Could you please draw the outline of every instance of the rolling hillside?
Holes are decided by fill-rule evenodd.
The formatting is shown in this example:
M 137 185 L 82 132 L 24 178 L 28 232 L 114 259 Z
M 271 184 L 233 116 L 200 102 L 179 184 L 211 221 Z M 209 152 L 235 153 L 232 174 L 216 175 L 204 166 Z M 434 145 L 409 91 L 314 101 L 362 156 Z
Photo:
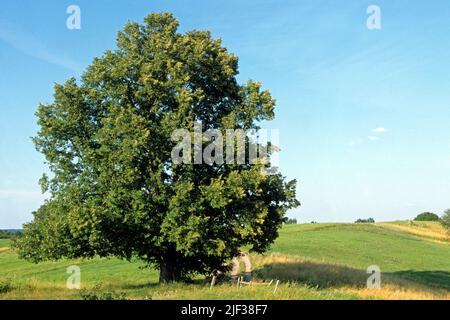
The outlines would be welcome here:
M 49 262 L 36 265 L 17 259 L 17 255 L 8 247 L 9 241 L 0 239 L 0 299 L 81 299 L 80 291 L 66 289 L 66 268 L 71 265 L 81 266 L 81 281 L 84 294 L 100 298 L 122 293 L 129 299 L 350 299 L 450 299 L 450 241 L 442 228 L 436 223 L 391 222 L 375 224 L 309 224 L 284 226 L 280 232 L 280 237 L 265 256 L 252 256 L 257 284 L 239 289 L 227 283 L 219 284 L 211 290 L 204 279 L 200 278 L 189 284 L 158 285 L 158 272 L 142 268 L 143 264 L 137 261 L 128 262 L 115 259 L 103 259 Z M 378 265 L 382 273 L 382 289 L 366 289 L 367 266 Z M 274 285 L 266 286 L 271 279 L 278 279 L 282 282 L 274 294 Z

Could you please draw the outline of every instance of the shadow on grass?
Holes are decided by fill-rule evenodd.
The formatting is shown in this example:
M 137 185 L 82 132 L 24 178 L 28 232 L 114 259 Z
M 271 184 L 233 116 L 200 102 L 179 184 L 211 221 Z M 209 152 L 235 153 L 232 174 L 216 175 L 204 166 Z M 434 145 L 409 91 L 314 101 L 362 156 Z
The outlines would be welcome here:
M 140 289 L 153 288 L 160 287 L 161 285 L 158 281 L 154 281 L 152 282 L 148 282 L 136 284 L 132 284 L 120 285 L 120 288 L 125 289 L 133 290 L 134 289 Z M 164 284 L 162 285 L 169 285 L 167 286 L 180 284 L 197 285 L 204 285 L 210 282 L 202 278 L 197 278 L 195 279 L 191 279 L 184 281 L 170 283 Z
M 370 275 L 363 270 L 342 266 L 316 262 L 306 261 L 269 261 L 274 258 L 269 258 L 268 262 L 264 262 L 254 272 L 256 278 L 268 280 L 273 279 L 277 279 L 283 281 L 293 281 L 307 284 L 314 287 L 323 288 L 333 288 L 346 287 L 365 288 L 367 285 L 367 280 Z M 381 273 L 382 283 L 397 285 L 401 287 L 409 287 L 414 284 L 408 282 L 408 281 L 429 287 L 441 289 L 450 289 L 450 272 L 442 271 L 416 271 L 410 270 L 385 273 Z
M 445 289 L 450 291 L 450 272 L 444 271 L 423 271 L 408 270 L 404 271 L 401 271 L 390 273 L 391 275 L 403 278 L 408 280 L 435 287 Z
M 284 282 L 291 281 L 303 283 L 315 287 L 324 288 L 350 286 L 361 287 L 365 286 L 368 276 L 364 271 L 343 266 L 339 266 L 302 261 L 303 262 L 291 262 L 287 261 L 285 262 L 265 264 L 260 268 L 254 271 L 255 277 L 263 279 L 277 279 Z

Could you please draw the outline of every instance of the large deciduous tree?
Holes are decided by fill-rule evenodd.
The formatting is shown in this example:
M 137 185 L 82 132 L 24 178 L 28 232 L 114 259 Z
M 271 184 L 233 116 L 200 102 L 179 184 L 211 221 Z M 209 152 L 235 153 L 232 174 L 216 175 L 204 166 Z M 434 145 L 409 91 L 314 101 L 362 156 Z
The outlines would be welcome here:
M 24 235 L 17 243 L 21 257 L 36 262 L 50 259 L 115 256 L 127 259 L 138 257 L 152 266 L 160 268 L 160 282 L 183 280 L 196 273 L 206 274 L 218 270 L 227 270 L 229 260 L 238 254 L 243 246 L 263 253 L 278 235 L 277 231 L 287 210 L 299 204 L 295 197 L 295 181 L 286 182 L 280 174 L 264 175 L 260 167 L 267 164 L 176 164 L 170 156 L 175 144 L 170 138 L 174 130 L 182 128 L 193 130 L 194 124 L 202 122 L 203 129 L 258 129 L 258 122 L 273 119 L 275 102 L 268 91 L 262 91 L 259 83 L 250 81 L 243 85 L 237 83 L 238 59 L 205 31 L 177 32 L 178 22 L 170 13 L 148 15 L 143 25 L 130 22 L 118 34 L 116 51 L 106 51 L 101 58 L 95 58 L 78 82 L 73 78 L 61 85 L 56 83 L 53 103 L 39 106 L 37 113 L 40 130 L 34 141 L 38 151 L 44 154 L 52 174 L 41 179 L 41 185 L 51 196 L 34 215 L 34 220 L 24 226 Z

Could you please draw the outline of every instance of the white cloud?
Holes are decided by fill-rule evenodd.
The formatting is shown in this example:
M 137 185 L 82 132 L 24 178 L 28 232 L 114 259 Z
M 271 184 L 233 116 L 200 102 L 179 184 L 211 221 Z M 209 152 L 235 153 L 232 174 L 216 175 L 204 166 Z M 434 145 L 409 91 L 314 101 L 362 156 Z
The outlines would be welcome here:
M 364 140 L 360 138 L 357 138 L 357 139 L 350 141 L 346 144 L 350 147 L 352 147 L 363 144 Z M 377 134 L 381 134 L 387 132 L 387 129 L 383 127 L 379 127 L 374 129 L 371 131 Z M 380 140 L 380 137 L 376 135 L 371 135 L 367 136 L 367 138 L 369 141 L 375 141 Z

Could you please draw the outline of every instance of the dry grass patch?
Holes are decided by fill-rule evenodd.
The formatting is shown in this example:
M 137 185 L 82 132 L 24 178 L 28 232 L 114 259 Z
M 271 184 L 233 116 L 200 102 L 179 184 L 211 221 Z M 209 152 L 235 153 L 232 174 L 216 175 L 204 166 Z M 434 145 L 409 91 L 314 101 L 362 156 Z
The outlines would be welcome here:
M 427 238 L 430 238 L 436 240 L 432 242 L 441 244 L 445 244 L 449 245 L 450 244 L 449 240 L 449 236 L 444 227 L 439 224 L 420 224 L 412 221 L 407 224 L 385 223 L 380 223 L 376 225 L 395 230 L 401 231 L 412 234 Z
M 392 300 L 400 299 L 439 300 L 450 300 L 450 293 L 443 289 L 431 287 L 407 280 L 400 277 L 389 274 L 382 274 L 382 285 L 381 289 L 367 289 L 367 280 L 369 276 L 366 271 L 335 264 L 330 264 L 308 259 L 291 257 L 283 255 L 272 255 L 264 257 L 258 256 L 252 259 L 256 266 L 255 274 L 257 279 L 264 281 L 270 281 L 270 279 L 278 279 L 284 282 L 297 282 L 321 289 L 336 289 L 343 293 L 353 293 L 364 299 L 370 298 Z
M 403 288 L 396 285 L 384 285 L 379 289 L 369 289 L 365 288 L 357 289 L 343 289 L 344 292 L 354 293 L 363 298 L 373 298 L 383 300 L 450 300 L 450 293 L 443 291 L 438 291 L 434 292 L 430 291 L 423 291 L 419 289 Z

